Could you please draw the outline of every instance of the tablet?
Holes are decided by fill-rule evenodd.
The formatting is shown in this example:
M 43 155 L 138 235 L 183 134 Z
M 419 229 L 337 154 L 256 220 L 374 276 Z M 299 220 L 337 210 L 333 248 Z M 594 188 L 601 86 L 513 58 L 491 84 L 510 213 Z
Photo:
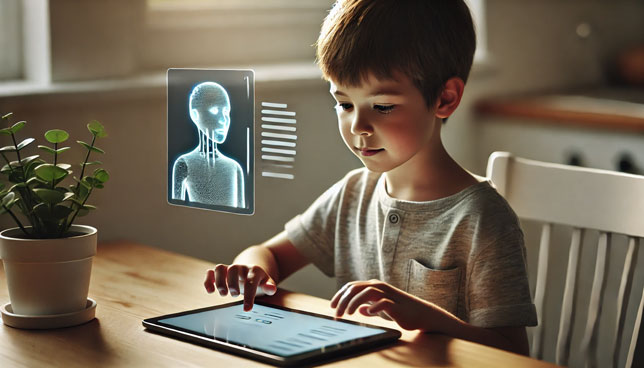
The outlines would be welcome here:
M 400 338 L 401 333 L 397 330 L 354 322 L 256 301 L 252 310 L 248 312 L 243 311 L 243 300 L 231 303 L 146 319 L 143 322 L 143 326 L 152 331 L 220 350 L 280 366 L 287 366 L 309 364 L 336 358 L 380 345 L 393 342 Z

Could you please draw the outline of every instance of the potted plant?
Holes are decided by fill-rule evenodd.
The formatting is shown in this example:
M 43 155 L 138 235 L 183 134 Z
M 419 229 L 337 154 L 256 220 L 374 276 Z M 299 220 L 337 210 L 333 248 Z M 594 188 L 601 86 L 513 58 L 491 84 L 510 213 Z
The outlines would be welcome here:
M 97 231 L 93 227 L 73 224 L 75 220 L 96 208 L 86 203 L 94 190 L 102 188 L 109 178 L 108 172 L 102 168 L 91 169 L 92 166 L 102 165 L 100 161 L 90 161 L 90 155 L 105 153 L 96 145 L 96 140 L 106 135 L 104 127 L 97 121 L 90 122 L 87 126 L 92 138 L 91 143 L 77 141 L 86 151 L 84 160 L 80 165 L 79 175 L 75 177 L 70 164 L 61 163 L 60 159 L 71 147 L 61 146 L 70 136 L 65 130 L 55 129 L 47 131 L 44 136 L 49 145 L 37 145 L 45 154 L 44 159 L 39 155 L 25 155 L 25 148 L 34 142 L 34 138 L 27 138 L 19 142 L 16 135 L 27 123 L 20 121 L 8 127 L 0 128 L 0 136 L 8 137 L 11 144 L 0 148 L 0 155 L 5 164 L 0 170 L 0 176 L 4 180 L 0 184 L 0 213 L 11 217 L 18 227 L 0 231 L 0 256 L 3 260 L 11 302 L 1 309 L 4 323 L 11 319 L 6 317 L 10 314 L 22 316 L 58 316 L 79 313 L 88 308 L 88 292 L 92 260 L 96 252 Z M 2 123 L 9 123 L 12 113 L 2 116 Z M 69 318 L 61 325 L 70 325 Z M 77 323 L 82 321 L 71 319 Z

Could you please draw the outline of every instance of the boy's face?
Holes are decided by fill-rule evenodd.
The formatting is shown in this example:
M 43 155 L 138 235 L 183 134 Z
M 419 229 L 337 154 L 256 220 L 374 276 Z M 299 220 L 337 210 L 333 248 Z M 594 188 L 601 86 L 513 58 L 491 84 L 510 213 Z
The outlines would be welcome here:
M 330 92 L 337 102 L 336 109 L 340 131 L 346 145 L 363 163 L 371 172 L 387 172 L 403 165 L 409 166 L 420 160 L 411 160 L 431 151 L 431 139 L 434 134 L 436 122 L 434 109 L 428 109 L 422 94 L 408 77 L 398 73 L 395 79 L 380 80 L 371 75 L 358 87 L 349 87 L 330 82 Z

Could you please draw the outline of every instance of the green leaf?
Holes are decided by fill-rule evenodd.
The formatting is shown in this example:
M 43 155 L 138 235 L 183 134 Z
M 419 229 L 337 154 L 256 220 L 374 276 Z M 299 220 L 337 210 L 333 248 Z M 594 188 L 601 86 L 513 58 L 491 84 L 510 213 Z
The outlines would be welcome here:
M 25 125 L 27 123 L 24 121 L 20 121 L 16 123 L 12 125 L 9 132 L 14 134 L 21 130 Z
M 69 164 L 60 163 L 60 164 L 55 165 L 65 170 L 69 170 L 71 167 L 71 165 Z
M 44 202 L 50 204 L 56 204 L 62 202 L 64 199 L 64 194 L 58 191 L 53 189 L 43 188 L 37 188 L 33 190 L 35 194 Z
M 100 165 L 103 163 L 100 161 L 91 161 L 93 162 L 82 163 L 79 165 L 84 166 L 96 165 Z
M 34 213 L 40 218 L 44 220 L 50 220 L 48 221 L 54 220 L 54 218 L 49 207 L 50 206 L 45 203 L 41 203 L 33 207 L 33 209 Z
M 68 175 L 68 171 L 52 164 L 41 164 L 35 168 L 35 172 L 38 177 L 49 182 L 52 182 L 56 180 L 60 180 Z
M 15 193 L 13 192 L 8 192 L 2 199 L 2 206 L 9 208 L 14 202 L 15 197 Z
M 78 215 L 78 217 L 82 217 L 87 215 L 88 214 L 90 210 L 95 210 L 96 208 L 95 206 L 89 205 L 85 205 L 79 210 Z
M 72 192 L 67 192 L 64 194 L 63 201 L 66 201 L 71 199 L 76 195 Z
M 99 138 L 105 137 L 106 135 L 105 129 L 102 124 L 95 120 L 92 120 L 87 126 L 89 131 L 95 136 Z
M 24 181 L 24 177 L 22 172 L 20 171 L 22 170 L 13 170 L 15 171 L 9 173 L 8 180 L 13 183 L 21 183 Z
M 20 160 L 21 165 L 25 166 L 32 162 L 33 161 L 39 158 L 39 155 L 33 155 L 24 158 Z
M 11 131 L 10 128 L 2 128 L 4 129 L 0 129 L 0 134 L 3 135 L 11 135 Z
M 15 152 L 15 146 L 11 145 L 12 146 L 5 146 L 1 148 L 0 147 L 0 152 Z
M 14 114 L 11 112 L 9 113 L 8 113 L 2 116 L 2 120 L 7 120 Z
M 97 187 L 95 186 L 102 183 L 97 179 L 93 177 L 86 177 L 82 180 L 84 181 L 92 187 Z
M 26 184 L 22 182 L 15 184 L 9 188 L 9 191 L 12 192 L 18 191 L 19 189 L 27 187 L 26 186 Z
M 48 146 L 42 145 L 38 145 L 38 148 L 43 150 L 53 155 L 54 154 L 56 153 L 56 150 Z
M 63 147 L 58 149 L 55 151 L 59 154 L 68 150 L 72 148 L 70 147 Z
M 49 183 L 39 178 L 34 176 L 27 180 L 27 184 L 30 185 L 35 184 L 33 183 L 42 184 L 47 184 Z
M 19 168 L 19 164 L 18 161 L 12 161 L 11 164 L 5 164 L 0 170 L 0 173 L 9 174 L 7 173 L 11 172 L 10 165 L 14 169 Z
M 20 150 L 22 149 L 31 143 L 36 139 L 33 138 L 26 138 L 26 139 L 22 141 L 22 142 L 18 144 L 18 150 Z
M 48 142 L 56 144 L 57 143 L 61 143 L 65 141 L 69 138 L 69 134 L 65 131 L 60 129 L 54 129 L 46 132 L 44 136 Z
M 85 142 L 81 141 L 76 141 L 80 144 L 87 149 L 91 151 L 97 152 L 99 153 L 103 153 L 105 152 L 101 149 L 97 147 L 95 147 L 90 145 Z
M 84 181 L 79 181 L 76 177 L 72 178 L 77 182 L 81 184 L 81 186 L 85 187 L 86 189 L 90 189 L 91 187 L 90 185 L 83 180 Z
M 73 211 L 72 209 L 67 206 L 63 205 L 55 205 L 52 210 L 52 216 L 57 219 L 61 219 L 65 218 L 70 215 Z
M 94 176 L 96 179 L 102 183 L 104 183 L 108 181 L 110 176 L 109 177 L 109 173 L 104 169 L 101 168 L 94 171 Z

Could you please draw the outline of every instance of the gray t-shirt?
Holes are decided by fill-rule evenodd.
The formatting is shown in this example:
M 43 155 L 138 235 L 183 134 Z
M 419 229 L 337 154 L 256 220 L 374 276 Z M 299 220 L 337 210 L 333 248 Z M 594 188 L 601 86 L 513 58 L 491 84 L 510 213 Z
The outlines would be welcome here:
M 304 213 L 293 218 L 285 226 L 289 239 L 297 249 L 327 275 L 336 277 L 339 287 L 350 281 L 378 279 L 438 305 L 470 324 L 483 327 L 533 326 L 537 324 L 536 313 L 530 294 L 527 277 L 523 236 L 517 217 L 507 203 L 487 181 L 473 185 L 453 195 L 432 201 L 419 202 L 399 200 L 391 197 L 386 193 L 384 175 L 363 168 L 352 171 L 318 198 Z

